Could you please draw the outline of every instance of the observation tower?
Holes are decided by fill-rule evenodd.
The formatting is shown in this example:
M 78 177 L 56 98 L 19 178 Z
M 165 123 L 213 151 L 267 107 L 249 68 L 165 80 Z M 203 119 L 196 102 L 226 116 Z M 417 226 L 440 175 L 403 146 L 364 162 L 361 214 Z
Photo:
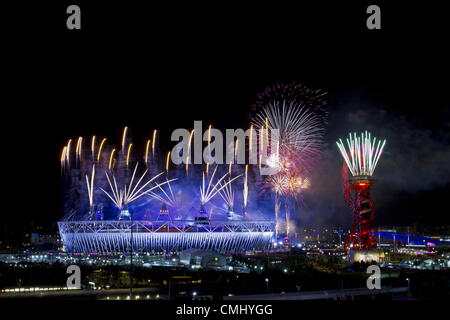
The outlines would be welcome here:
M 370 195 L 370 190 L 375 181 L 372 177 L 375 169 L 385 146 L 386 140 L 377 142 L 375 137 L 371 140 L 371 134 L 366 131 L 359 138 L 354 132 L 353 137 L 351 133 L 347 139 L 348 152 L 341 139 L 336 143 L 344 159 L 342 171 L 342 175 L 344 190 L 344 197 L 345 201 L 353 213 L 353 222 L 349 236 L 345 243 L 345 250 L 370 249 L 375 248 L 377 244 L 376 239 L 371 233 L 373 221 L 375 214 L 375 207 Z

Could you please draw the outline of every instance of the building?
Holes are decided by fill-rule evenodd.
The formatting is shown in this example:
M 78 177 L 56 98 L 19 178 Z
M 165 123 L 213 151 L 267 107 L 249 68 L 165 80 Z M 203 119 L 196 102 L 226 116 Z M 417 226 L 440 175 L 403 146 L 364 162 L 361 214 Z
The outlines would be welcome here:
M 231 257 L 226 257 L 215 252 L 195 249 L 188 249 L 180 252 L 180 263 L 184 265 L 198 267 L 224 267 L 227 263 L 231 261 Z
M 131 230 L 131 221 L 88 221 L 64 221 L 58 222 L 61 237 L 66 251 L 80 253 L 115 254 L 126 253 L 131 251 L 139 253 L 149 253 L 176 252 L 188 249 L 210 250 L 225 253 L 242 252 L 250 250 L 262 250 L 270 247 L 274 232 L 274 222 L 270 220 L 253 221 L 249 220 L 231 221 L 212 220 L 207 222 L 197 223 L 193 220 L 174 220 L 165 221 L 161 220 L 151 221 L 143 220 L 133 221 Z
M 365 262 L 372 263 L 370 262 L 380 263 L 384 262 L 386 259 L 385 255 L 384 250 L 375 249 L 371 249 L 369 250 L 349 250 L 349 261 L 352 262 Z

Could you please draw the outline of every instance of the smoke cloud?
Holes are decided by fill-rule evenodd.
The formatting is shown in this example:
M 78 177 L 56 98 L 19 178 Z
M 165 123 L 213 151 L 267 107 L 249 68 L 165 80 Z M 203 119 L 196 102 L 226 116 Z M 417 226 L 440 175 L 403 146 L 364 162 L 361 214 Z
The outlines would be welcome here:
M 361 97 L 352 97 L 345 100 L 336 101 L 329 104 L 330 119 L 323 158 L 314 174 L 311 187 L 305 196 L 305 208 L 301 209 L 300 217 L 305 224 L 339 224 L 351 226 L 351 212 L 344 204 L 341 171 L 343 161 L 335 143 L 338 138 L 346 138 L 349 132 L 359 133 L 366 130 L 370 131 L 374 137 L 388 140 L 384 150 L 373 176 L 377 180 L 372 190 L 372 197 L 376 206 L 376 224 L 391 223 L 402 221 L 404 225 L 414 222 L 416 212 L 410 212 L 415 209 L 398 201 L 406 202 L 432 190 L 447 188 L 450 184 L 450 141 L 448 117 L 442 120 L 443 124 L 432 130 L 423 127 L 417 119 L 405 116 L 395 110 L 392 106 L 378 105 L 362 101 Z M 428 218 L 436 214 L 431 206 Z

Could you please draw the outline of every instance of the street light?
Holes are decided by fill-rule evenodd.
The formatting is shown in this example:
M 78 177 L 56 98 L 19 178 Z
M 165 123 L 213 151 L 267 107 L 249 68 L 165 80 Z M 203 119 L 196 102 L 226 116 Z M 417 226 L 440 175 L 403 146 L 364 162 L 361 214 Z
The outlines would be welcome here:
M 195 290 L 192 294 L 193 296 L 193 300 L 195 300 L 197 295 L 197 293 Z
M 267 278 L 265 278 L 266 288 L 267 293 L 269 293 L 269 279 Z
M 410 280 L 411 279 L 407 278 L 406 279 L 408 283 L 408 296 L 410 296 Z
M 302 285 L 297 285 L 296 287 L 298 290 L 298 296 L 300 293 L 300 289 L 304 286 Z

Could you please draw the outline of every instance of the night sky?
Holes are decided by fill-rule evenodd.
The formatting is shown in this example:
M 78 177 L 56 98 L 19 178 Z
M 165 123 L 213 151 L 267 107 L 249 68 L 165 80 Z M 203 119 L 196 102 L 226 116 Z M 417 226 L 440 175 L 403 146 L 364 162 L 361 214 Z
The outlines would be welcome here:
M 118 6 L 98 7 L 82 3 L 89 10 L 84 16 L 86 28 L 77 34 L 65 30 L 65 16 L 54 18 L 64 4 L 46 5 L 46 18 L 38 28 L 25 28 L 20 21 L 36 22 L 33 17 L 23 16 L 15 24 L 18 36 L 9 37 L 11 52 L 8 60 L 6 93 L 14 98 L 3 104 L 4 166 L 8 197 L 3 199 L 3 218 L 12 230 L 22 231 L 22 226 L 32 221 L 47 225 L 60 217 L 60 175 L 59 160 L 61 149 L 68 139 L 80 136 L 105 136 L 119 144 L 123 126 L 128 125 L 135 144 L 142 145 L 155 127 L 161 130 L 162 149 L 168 150 L 174 145 L 167 143 L 174 128 L 192 128 L 195 119 L 218 128 L 248 128 L 248 115 L 256 94 L 272 83 L 296 81 L 310 87 L 326 91 L 329 116 L 323 160 L 318 166 L 312 181 L 312 187 L 305 196 L 306 207 L 303 218 L 306 224 L 351 224 L 351 215 L 344 203 L 340 178 L 342 160 L 334 141 L 352 131 L 370 130 L 374 136 L 388 139 L 385 150 L 375 172 L 376 183 L 372 193 L 377 209 L 375 223 L 383 225 L 404 225 L 416 222 L 437 225 L 450 224 L 445 202 L 450 190 L 450 115 L 448 68 L 448 30 L 444 29 L 443 16 L 424 8 L 382 6 L 382 30 L 372 31 L 365 29 L 365 4 L 297 8 L 269 6 L 245 9 L 237 6 L 211 8 L 210 14 L 186 13 L 183 8 L 173 8 L 138 10 Z

